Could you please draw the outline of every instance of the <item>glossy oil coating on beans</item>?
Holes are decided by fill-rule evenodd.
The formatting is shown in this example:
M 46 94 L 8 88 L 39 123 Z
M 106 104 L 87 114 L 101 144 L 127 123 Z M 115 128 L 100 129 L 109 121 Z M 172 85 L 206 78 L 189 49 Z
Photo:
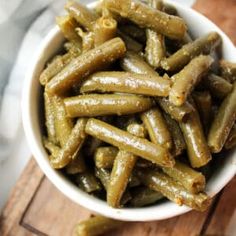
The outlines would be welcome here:
M 76 153 L 78 153 L 78 152 L 82 145 L 86 137 L 85 128 L 85 127 L 87 120 L 83 118 L 79 119 L 78 119 L 69 136 L 67 140 L 58 154 L 58 156 L 50 161 L 50 163 L 53 167 L 54 168 L 59 169 L 64 167 L 72 160 Z
M 90 117 L 106 115 L 125 115 L 132 114 L 144 111 L 150 108 L 153 104 L 152 99 L 135 95 L 113 94 L 103 94 L 105 95 L 97 94 L 93 94 L 91 95 L 81 95 L 74 97 L 64 99 L 67 115 L 70 117 Z
M 76 19 L 76 20 L 80 25 L 86 29 L 91 30 L 93 30 L 93 25 L 97 18 L 96 14 L 89 9 L 85 6 L 81 4 L 77 1 L 71 1 L 71 0 L 66 3 L 65 8 L 68 11 L 69 15 Z
M 155 108 L 149 110 L 141 114 L 141 118 L 148 132 L 150 139 L 153 143 L 158 144 L 164 147 L 164 148 L 171 149 L 172 145 L 172 141 L 171 136 L 169 131 L 165 120 L 163 117 L 159 108 L 155 107 Z
M 91 236 L 100 235 L 105 233 L 122 225 L 124 222 L 119 221 L 111 219 L 101 216 L 96 216 L 91 218 L 90 218 L 79 223 L 78 224 L 76 227 L 76 232 L 78 236 Z
M 107 191 L 107 204 L 113 207 L 119 207 L 121 198 L 126 188 L 132 173 L 132 171 L 136 163 L 138 157 L 131 153 L 126 151 L 120 150 L 119 151 L 114 161 L 112 170 L 110 180 Z M 141 132 L 137 134 L 137 138 L 143 136 L 143 133 L 141 129 Z M 126 129 L 128 130 L 129 125 Z
M 127 18 L 135 23 L 141 27 L 150 28 L 155 31 L 171 38 L 179 39 L 183 38 L 186 31 L 186 26 L 184 20 L 178 17 L 166 14 L 166 13 L 157 10 L 144 4 L 139 1 L 131 0 L 105 0 L 105 6 L 110 10 L 121 15 L 123 17 Z
M 178 161 L 176 161 L 175 166 L 172 168 L 162 168 L 162 169 L 164 172 L 175 180 L 182 184 L 185 188 L 188 191 L 192 193 L 198 193 L 204 190 L 205 186 L 205 179 L 204 175 L 199 172 L 196 171 L 187 165 Z
M 213 62 L 213 58 L 209 56 L 204 56 L 202 55 L 195 58 L 177 74 L 176 74 L 171 78 L 174 82 L 169 94 L 169 98 L 170 102 L 177 106 L 179 106 L 183 105 L 187 98 L 189 94 L 190 94 L 197 82 L 199 82 L 203 74 L 208 71 Z
M 101 168 L 112 168 L 114 161 L 118 153 L 118 149 L 116 147 L 110 146 L 108 147 L 100 147 L 96 149 L 94 156 L 95 163 L 96 167 Z
M 139 124 L 134 122 L 130 124 L 129 124 L 127 128 L 127 130 L 129 133 L 141 138 L 145 138 L 147 135 L 147 131 L 144 125 L 143 124 Z
M 224 78 L 230 82 L 232 82 L 236 81 L 236 63 L 235 63 L 225 60 L 222 59 L 219 64 L 222 77 Z
M 187 147 L 188 157 L 192 167 L 194 168 L 198 168 L 207 164 L 211 159 L 211 154 L 207 144 L 207 142 L 204 135 L 203 130 L 198 113 L 196 110 L 189 114 L 185 121 L 179 123 L 184 136 Z
M 77 34 L 81 37 L 82 43 L 82 48 L 81 46 L 82 53 L 84 53 L 94 48 L 95 44 L 94 39 L 95 41 L 94 37 L 94 33 L 92 32 L 83 31 L 83 29 L 78 27 L 76 29 Z
M 163 194 L 166 197 L 179 205 L 183 204 L 188 206 L 199 211 L 203 211 L 206 210 L 210 203 L 210 199 L 205 193 L 201 193 L 195 194 L 188 192 L 181 184 L 177 182 L 167 175 L 157 170 L 140 170 L 139 172 L 138 170 L 138 175 L 143 183 L 148 187 Z
M 203 82 L 207 87 L 210 91 L 213 96 L 217 98 L 222 99 L 228 95 L 232 90 L 232 84 L 225 79 L 212 73 L 208 75 L 207 78 L 204 78 Z
M 176 106 L 171 103 L 168 99 L 169 98 L 158 98 L 156 99 L 161 108 L 174 119 L 177 121 L 181 121 L 185 119 L 186 115 L 192 112 L 193 108 L 191 104 L 187 101 L 182 105 L 180 106 Z
M 150 29 L 146 29 L 146 36 L 147 38 L 145 52 L 145 56 L 148 63 L 155 68 L 158 68 L 160 65 L 161 60 L 165 57 L 165 46 L 164 37 L 162 34 L 158 34 L 157 32 Z M 163 1 L 161 0 L 148 0 L 148 5 L 153 8 L 162 11 L 163 9 Z
M 90 76 L 82 85 L 80 90 L 82 94 L 83 93 L 98 91 L 103 93 L 108 92 L 119 92 L 139 94 L 151 96 L 168 96 L 170 89 L 170 81 L 166 79 L 161 77 L 156 74 L 155 76 L 138 74 L 127 72 L 99 72 Z
M 64 69 L 55 76 L 53 78 L 47 85 L 46 90 L 51 93 L 56 93 L 61 94 L 71 88 L 73 84 L 75 84 L 79 82 L 85 77 L 92 73 L 101 69 L 115 61 L 117 59 L 123 56 L 126 50 L 124 43 L 120 38 L 114 38 L 95 48 L 85 53 L 78 57 L 73 59 Z
M 221 104 L 217 113 L 210 128 L 208 136 L 208 144 L 210 148 L 213 153 L 217 153 L 220 152 L 223 147 L 226 140 L 235 121 L 236 117 L 236 82 L 234 82 L 233 89 L 229 95 L 225 98 Z
M 212 32 L 200 38 L 199 38 L 192 42 L 184 46 L 179 50 L 166 59 L 162 60 L 162 66 L 165 70 L 172 71 L 176 71 L 180 70 L 186 65 L 190 62 L 191 59 L 201 54 L 208 54 L 216 47 L 221 43 L 221 38 L 219 34 L 215 32 Z
M 163 195 L 159 192 L 149 189 L 151 188 L 143 187 L 138 187 L 132 191 L 133 198 L 132 199 L 130 202 L 131 206 L 136 207 L 140 207 L 152 204 L 156 202 L 161 199 L 163 199 Z
M 171 133 L 172 141 L 172 147 L 171 152 L 173 156 L 178 156 L 183 153 L 183 152 L 186 148 L 186 144 L 182 133 L 178 123 L 167 114 L 165 113 L 163 114 L 165 119 L 165 120 L 168 127 L 169 132 Z
M 152 143 L 145 139 L 137 137 L 106 123 L 93 118 L 90 118 L 86 126 L 86 133 L 113 145 L 119 148 L 132 153 L 159 165 L 164 166 L 170 166 L 170 167 L 174 165 L 174 160 L 168 151 L 160 146 Z

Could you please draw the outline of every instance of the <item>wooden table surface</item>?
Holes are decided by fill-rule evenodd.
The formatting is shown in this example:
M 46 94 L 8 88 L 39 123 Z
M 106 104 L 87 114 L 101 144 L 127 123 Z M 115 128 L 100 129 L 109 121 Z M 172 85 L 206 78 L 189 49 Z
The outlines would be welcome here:
M 21 236 L 40 235 L 61 236 L 73 235 L 73 231 L 74 227 L 77 222 L 90 216 L 91 212 L 69 200 L 52 185 L 39 168 L 34 160 L 31 159 L 12 192 L 0 218 L 0 236 Z M 236 176 L 216 197 L 208 211 L 201 213 L 192 211 L 183 215 L 166 220 L 142 223 L 128 223 L 123 227 L 107 234 L 111 236 L 186 236 L 193 235 L 232 236 L 236 235 Z M 198 0 L 194 6 L 194 8 L 205 15 L 213 21 L 226 32 L 235 44 L 236 42 L 236 31 L 234 28 L 236 20 L 236 0 Z

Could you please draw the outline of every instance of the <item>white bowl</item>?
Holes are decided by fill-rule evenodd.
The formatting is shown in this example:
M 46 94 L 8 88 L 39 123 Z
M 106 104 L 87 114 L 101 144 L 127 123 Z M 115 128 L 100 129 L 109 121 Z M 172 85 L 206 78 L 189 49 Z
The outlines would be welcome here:
M 31 67 L 24 84 L 22 107 L 23 121 L 24 128 L 27 139 L 33 155 L 42 170 L 52 183 L 64 194 L 69 198 L 78 204 L 88 209 L 97 213 L 108 217 L 126 221 L 142 221 L 161 220 L 182 214 L 191 210 L 191 209 L 185 206 L 179 206 L 169 201 L 147 207 L 130 209 L 115 209 L 108 206 L 106 202 L 89 195 L 81 190 L 71 182 L 58 171 L 54 170 L 50 165 L 48 160 L 48 156 L 42 144 L 42 136 L 40 124 L 40 92 L 39 75 L 44 67 L 46 62 L 59 50 L 62 44 L 63 37 L 56 25 L 44 39 L 39 51 L 33 62 L 33 66 Z M 223 58 L 236 62 L 236 50 L 233 44 L 230 40 L 218 27 L 205 17 L 193 10 L 171 1 L 165 1 L 174 5 L 177 9 L 179 13 L 186 21 L 194 37 L 198 37 L 212 31 L 218 32 L 222 36 L 223 42 Z M 208 182 L 206 188 L 207 194 L 213 197 L 232 179 L 236 172 L 236 150 L 228 155 L 220 165 Z M 96 2 L 88 6 L 94 8 Z

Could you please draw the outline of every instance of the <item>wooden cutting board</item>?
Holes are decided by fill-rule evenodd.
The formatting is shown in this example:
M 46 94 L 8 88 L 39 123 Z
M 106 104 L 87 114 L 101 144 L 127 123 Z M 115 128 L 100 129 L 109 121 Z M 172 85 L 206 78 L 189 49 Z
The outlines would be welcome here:
M 77 222 L 90 216 L 91 212 L 82 207 L 77 205 L 69 200 L 52 185 L 39 168 L 34 160 L 31 159 L 12 192 L 0 218 L 0 236 L 22 236 L 39 235 L 62 236 L 73 235 L 73 231 L 74 227 Z M 127 223 L 121 228 L 105 235 L 116 236 L 185 236 L 193 235 L 232 236 L 236 235 L 236 176 L 214 200 L 208 211 L 203 213 L 192 211 L 181 216 L 175 217 L 167 220 L 143 223 Z M 195 5 L 194 8 L 208 17 L 226 32 L 236 44 L 236 31 L 234 27 L 236 20 L 236 0 L 198 0 Z

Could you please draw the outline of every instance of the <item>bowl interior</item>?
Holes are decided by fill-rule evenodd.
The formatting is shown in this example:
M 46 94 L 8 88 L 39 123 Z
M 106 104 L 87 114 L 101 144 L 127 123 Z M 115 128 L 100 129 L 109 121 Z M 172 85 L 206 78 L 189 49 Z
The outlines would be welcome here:
M 40 96 L 41 90 L 38 78 L 46 63 L 51 57 L 57 53 L 61 46 L 64 39 L 58 28 L 56 26 L 46 37 L 41 46 L 38 53 L 33 61 L 33 65 L 30 70 L 26 79 L 23 94 L 22 108 L 24 128 L 29 145 L 34 156 L 42 170 L 55 186 L 68 197 L 75 202 L 93 211 L 108 217 L 129 221 L 141 221 L 160 220 L 182 214 L 190 210 L 190 208 L 183 206 L 181 207 L 171 202 L 167 201 L 157 205 L 142 208 L 128 209 L 114 209 L 108 206 L 105 202 L 83 192 L 58 171 L 51 168 L 48 161 L 48 156 L 42 144 L 42 130 L 40 124 L 40 117 L 42 117 L 42 111 L 40 107 L 41 100 Z M 236 61 L 236 51 L 233 44 L 221 30 L 206 18 L 195 11 L 171 1 L 166 1 L 176 6 L 179 13 L 186 21 L 191 33 L 194 37 L 198 37 L 212 31 L 217 31 L 222 37 L 223 41 L 222 54 L 223 58 L 232 61 Z M 234 176 L 236 169 L 236 151 L 232 151 L 227 154 L 227 157 L 219 157 L 219 166 L 210 179 L 207 184 L 206 191 L 212 197 L 221 190 L 229 181 Z M 96 3 L 94 3 L 89 5 L 92 9 Z

